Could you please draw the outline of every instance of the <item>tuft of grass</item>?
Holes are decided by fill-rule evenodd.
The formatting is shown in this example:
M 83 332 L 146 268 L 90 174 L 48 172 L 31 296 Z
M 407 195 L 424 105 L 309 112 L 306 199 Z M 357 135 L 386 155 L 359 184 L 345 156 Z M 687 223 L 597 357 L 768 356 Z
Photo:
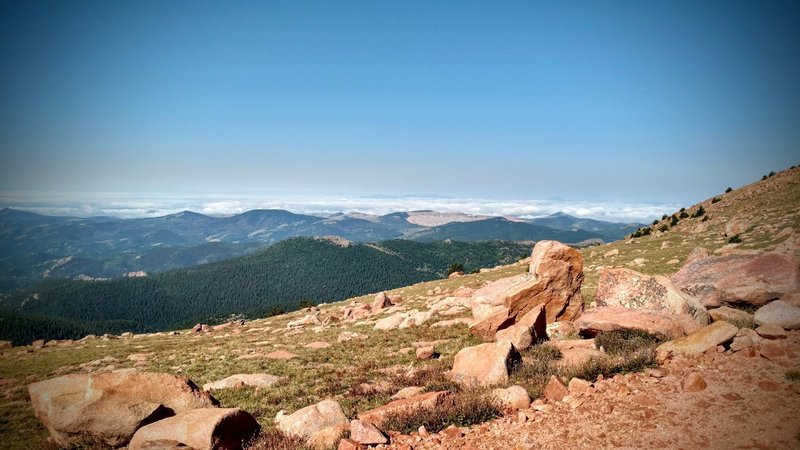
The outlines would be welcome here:
M 602 347 L 609 355 L 616 356 L 623 356 L 637 352 L 642 349 L 649 348 L 653 349 L 663 341 L 659 338 L 645 332 L 633 330 L 622 330 L 618 331 L 606 332 L 597 335 L 595 339 L 595 344 L 598 348 Z
M 649 368 L 658 366 L 655 356 L 655 350 L 650 348 L 643 348 L 636 351 L 617 357 L 603 356 L 591 358 L 581 365 L 566 369 L 561 377 L 565 379 L 578 378 L 594 381 L 601 375 L 605 378 L 610 378 L 617 374 L 624 374 L 642 371 Z
M 308 449 L 306 440 L 300 437 L 286 434 L 275 428 L 263 429 L 260 434 L 244 447 L 248 450 L 304 450 Z
M 728 243 L 741 243 L 742 241 L 740 237 L 740 235 L 736 234 L 728 239 Z
M 444 398 L 441 403 L 434 408 L 420 408 L 403 410 L 393 414 L 387 415 L 381 425 L 383 429 L 409 434 L 417 430 L 423 425 L 429 432 L 438 432 L 451 425 L 460 426 L 469 426 L 485 422 L 500 416 L 501 410 L 499 406 L 486 392 L 479 390 L 470 390 L 450 395 Z
M 785 372 L 785 376 L 787 380 L 794 382 L 796 382 L 800 381 L 800 369 L 790 369 Z

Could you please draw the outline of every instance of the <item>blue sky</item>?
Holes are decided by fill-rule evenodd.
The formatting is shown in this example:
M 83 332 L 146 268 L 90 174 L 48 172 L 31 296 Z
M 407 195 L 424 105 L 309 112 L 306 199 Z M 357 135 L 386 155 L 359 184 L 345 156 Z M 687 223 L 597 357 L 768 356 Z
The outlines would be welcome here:
M 41 203 L 58 203 L 64 192 L 75 193 L 70 202 L 123 192 L 126 198 L 161 196 L 248 198 L 255 196 L 346 196 L 404 195 L 524 201 L 549 199 L 602 204 L 689 204 L 800 161 L 800 9 L 795 2 L 468 2 L 464 1 L 310 2 L 43 1 L 2 3 L 0 7 L 0 167 L 0 201 L 32 191 Z

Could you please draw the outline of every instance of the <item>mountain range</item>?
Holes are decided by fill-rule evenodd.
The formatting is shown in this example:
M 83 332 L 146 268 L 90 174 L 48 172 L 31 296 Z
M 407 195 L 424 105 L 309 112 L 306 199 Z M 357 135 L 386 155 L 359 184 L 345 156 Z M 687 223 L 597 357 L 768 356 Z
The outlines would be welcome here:
M 107 217 L 82 218 L 50 216 L 6 208 L 0 211 L 0 292 L 7 292 L 27 286 L 43 278 L 110 278 L 127 275 L 140 275 L 223 260 L 243 255 L 292 237 L 335 236 L 355 242 L 375 242 L 392 239 L 423 241 L 455 240 L 464 241 L 502 240 L 527 241 L 554 239 L 569 243 L 618 240 L 638 228 L 640 224 L 615 223 L 578 218 L 561 213 L 541 218 L 527 219 L 425 211 L 398 212 L 380 216 L 356 213 L 338 213 L 323 217 L 293 213 L 285 210 L 253 210 L 227 217 L 213 217 L 189 211 L 159 217 L 126 219 Z

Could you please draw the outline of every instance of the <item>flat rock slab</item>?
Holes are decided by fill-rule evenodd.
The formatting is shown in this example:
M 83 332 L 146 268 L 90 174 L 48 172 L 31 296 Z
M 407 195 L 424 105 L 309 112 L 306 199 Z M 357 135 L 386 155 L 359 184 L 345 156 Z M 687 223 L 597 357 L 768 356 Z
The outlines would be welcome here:
M 687 356 L 700 354 L 715 348 L 719 345 L 731 340 L 735 337 L 738 332 L 738 328 L 730 323 L 723 321 L 719 321 L 711 324 L 687 336 L 660 345 L 657 350 L 657 356 L 659 360 L 663 360 L 667 358 L 671 355 L 680 355 Z
M 659 336 L 668 339 L 673 339 L 682 337 L 698 329 L 699 326 L 693 317 L 687 314 L 672 314 L 661 311 L 656 311 L 633 309 L 622 307 L 600 307 L 587 310 L 574 322 L 582 336 L 595 337 L 598 333 L 625 330 L 636 330 Z

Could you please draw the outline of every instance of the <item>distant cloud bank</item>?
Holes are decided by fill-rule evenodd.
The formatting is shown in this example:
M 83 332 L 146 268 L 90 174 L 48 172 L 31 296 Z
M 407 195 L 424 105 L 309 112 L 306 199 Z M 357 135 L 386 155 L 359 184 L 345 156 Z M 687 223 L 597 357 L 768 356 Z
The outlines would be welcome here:
M 327 195 L 257 195 L 253 194 L 222 196 L 213 195 L 197 196 L 188 195 L 128 194 L 123 193 L 93 194 L 64 193 L 54 194 L 28 193 L 0 193 L 0 206 L 25 210 L 42 214 L 85 217 L 92 216 L 109 216 L 122 218 L 153 217 L 189 210 L 208 215 L 221 216 L 237 214 L 254 209 L 284 209 L 292 212 L 316 215 L 326 215 L 338 212 L 355 212 L 379 215 L 400 211 L 431 210 L 442 212 L 458 212 L 496 216 L 540 217 L 561 211 L 574 216 L 621 222 L 649 222 L 665 213 L 675 212 L 681 205 L 658 203 L 599 201 L 533 200 L 506 200 L 467 198 L 408 197 L 354 197 Z

